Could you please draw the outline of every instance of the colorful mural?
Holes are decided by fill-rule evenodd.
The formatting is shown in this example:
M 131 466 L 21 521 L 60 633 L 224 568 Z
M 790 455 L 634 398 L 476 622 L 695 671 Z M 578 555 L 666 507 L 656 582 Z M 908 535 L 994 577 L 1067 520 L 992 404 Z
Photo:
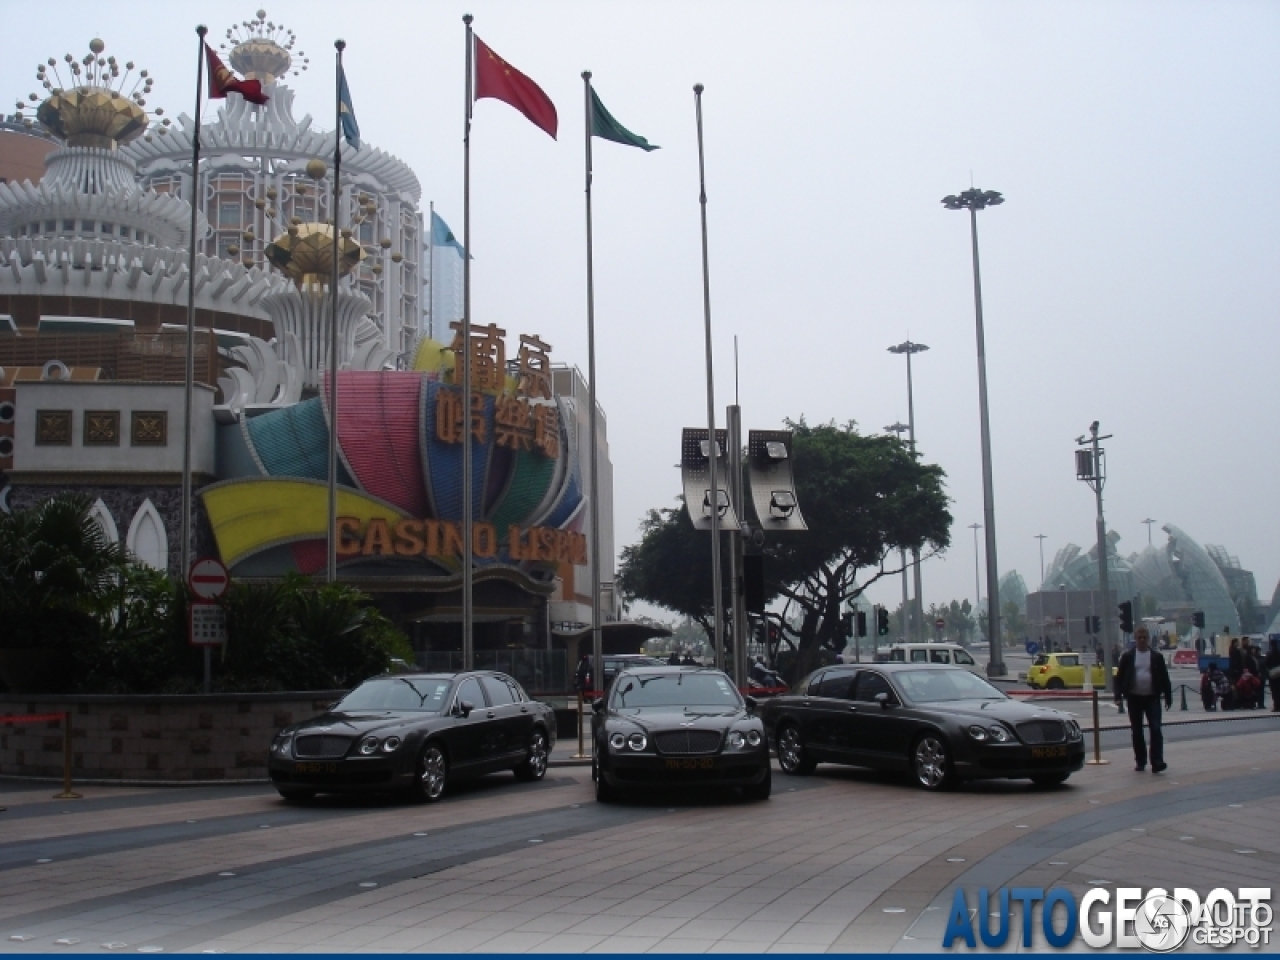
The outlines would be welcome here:
M 555 395 L 551 387 L 550 347 L 535 336 L 522 336 L 517 360 L 507 364 L 503 329 L 473 324 L 471 353 L 473 392 L 467 404 L 454 380 L 462 336 L 448 346 L 426 339 L 416 349 L 411 370 L 338 372 L 338 566 L 369 575 L 453 578 L 460 572 L 463 429 L 472 433 L 472 518 L 475 567 L 544 583 L 558 564 L 586 564 L 581 469 L 573 401 Z M 235 576 L 277 576 L 289 571 L 315 573 L 325 567 L 327 518 L 328 378 L 317 396 L 290 406 L 246 416 L 219 429 L 219 475 L 225 478 L 200 491 L 221 556 Z

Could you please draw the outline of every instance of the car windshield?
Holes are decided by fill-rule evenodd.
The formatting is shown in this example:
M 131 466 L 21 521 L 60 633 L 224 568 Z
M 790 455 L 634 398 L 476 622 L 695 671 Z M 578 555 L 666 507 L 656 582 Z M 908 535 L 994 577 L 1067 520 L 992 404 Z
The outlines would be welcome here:
M 619 710 L 652 707 L 707 707 L 715 709 L 738 708 L 743 702 L 724 673 L 696 673 L 691 671 L 665 674 L 634 674 L 624 676 L 620 685 L 615 685 L 612 701 L 613 708 Z
M 407 711 L 440 712 L 451 682 L 450 678 L 426 677 L 398 677 L 370 680 L 358 687 L 341 700 L 334 709 L 341 712 L 374 711 Z
M 896 673 L 892 676 L 909 700 L 920 703 L 974 699 L 1006 699 L 1005 695 L 989 683 L 966 670 L 954 669 L 950 670 L 909 670 Z

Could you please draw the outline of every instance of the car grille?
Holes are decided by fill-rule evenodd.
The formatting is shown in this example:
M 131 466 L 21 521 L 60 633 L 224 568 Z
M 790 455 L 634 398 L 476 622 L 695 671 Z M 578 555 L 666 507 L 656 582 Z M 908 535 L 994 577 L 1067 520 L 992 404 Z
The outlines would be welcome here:
M 1058 743 L 1065 742 L 1066 736 L 1064 724 L 1060 721 L 1054 720 L 1035 720 L 1017 724 L 1016 730 L 1019 737 L 1024 743 L 1031 744 Z
M 662 732 L 655 735 L 654 740 L 658 752 L 667 755 L 695 755 L 716 753 L 720 746 L 721 735 L 718 731 L 706 730 L 680 730 Z
M 333 759 L 344 757 L 352 740 L 347 737 L 328 735 L 314 735 L 295 738 L 295 757 L 302 758 Z

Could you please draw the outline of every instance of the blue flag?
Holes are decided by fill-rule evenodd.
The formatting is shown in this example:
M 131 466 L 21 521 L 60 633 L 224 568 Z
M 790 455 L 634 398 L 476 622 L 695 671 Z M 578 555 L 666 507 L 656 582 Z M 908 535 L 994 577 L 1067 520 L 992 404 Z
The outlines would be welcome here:
M 460 257 L 466 257 L 465 249 L 456 238 L 446 222 L 437 214 L 433 210 L 431 228 L 431 246 L 436 247 L 452 248 L 457 251 Z
M 338 81 L 339 85 L 339 99 L 338 106 L 343 136 L 354 149 L 359 150 L 361 146 L 359 129 L 346 80 L 344 68 L 339 67 Z

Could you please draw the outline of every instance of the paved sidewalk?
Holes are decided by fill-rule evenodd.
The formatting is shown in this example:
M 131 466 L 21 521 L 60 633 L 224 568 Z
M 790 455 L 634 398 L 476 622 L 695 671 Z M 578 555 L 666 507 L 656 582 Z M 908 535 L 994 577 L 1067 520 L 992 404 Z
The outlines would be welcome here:
M 124 950 L 295 952 L 821 952 L 938 950 L 947 907 L 957 886 L 1064 886 L 1080 894 L 1096 885 L 1226 887 L 1273 885 L 1280 872 L 1280 838 L 1266 826 L 1280 819 L 1280 720 L 1171 727 L 1166 750 L 1171 769 L 1162 777 L 1132 772 L 1124 733 L 1103 733 L 1109 766 L 1087 767 L 1060 789 L 1041 790 L 1022 782 L 976 783 L 940 796 L 915 789 L 902 779 L 825 765 L 814 776 L 791 779 L 775 771 L 774 796 L 765 804 L 712 796 L 596 805 L 586 768 L 555 768 L 542 783 L 521 784 L 502 774 L 459 787 L 442 803 L 425 806 L 325 798 L 308 807 L 290 807 L 263 787 L 160 789 L 85 787 L 85 801 L 52 802 L 47 785 L 0 783 L 0 952 L 99 951 L 102 943 Z

